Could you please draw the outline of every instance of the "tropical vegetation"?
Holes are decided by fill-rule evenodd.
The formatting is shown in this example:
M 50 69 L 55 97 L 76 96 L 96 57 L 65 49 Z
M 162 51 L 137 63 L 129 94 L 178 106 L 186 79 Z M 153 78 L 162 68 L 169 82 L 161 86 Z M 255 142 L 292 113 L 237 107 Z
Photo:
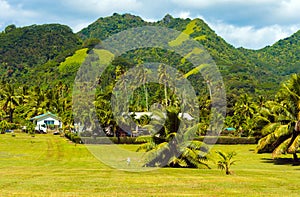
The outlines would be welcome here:
M 83 124 L 83 131 L 89 130 L 98 136 L 105 135 L 99 127 L 110 128 L 115 136 L 120 123 L 128 120 L 117 120 L 115 114 L 111 100 L 116 94 L 127 92 L 133 93 L 127 98 L 130 112 L 151 111 L 153 107 L 164 109 L 172 116 L 181 112 L 179 107 L 182 103 L 168 79 L 167 65 L 171 66 L 180 72 L 191 84 L 195 90 L 199 105 L 197 108 L 199 119 L 198 123 L 185 128 L 185 133 L 194 132 L 197 136 L 206 135 L 210 130 L 210 120 L 214 104 L 209 87 L 209 80 L 204 80 L 198 67 L 194 67 L 189 61 L 174 52 L 155 48 L 135 49 L 116 57 L 103 49 L 101 45 L 104 40 L 114 34 L 130 28 L 148 26 L 171 28 L 183 32 L 202 45 L 211 55 L 222 75 L 226 89 L 227 111 L 224 128 L 236 128 L 227 135 L 247 137 L 252 136 L 261 139 L 257 148 L 257 153 L 272 152 L 274 158 L 286 153 L 292 153 L 296 160 L 299 143 L 299 112 L 300 84 L 298 74 L 290 75 L 299 72 L 299 57 L 297 51 L 299 47 L 300 35 L 298 31 L 292 36 L 260 50 L 251 50 L 233 47 L 220 37 L 202 19 L 181 19 L 166 15 L 162 20 L 155 22 L 147 22 L 139 17 L 128 14 L 113 14 L 113 16 L 99 19 L 76 34 L 67 26 L 58 24 L 36 25 L 25 27 L 7 26 L 4 31 L 0 33 L 0 109 L 0 128 L 2 133 L 10 129 L 16 129 L 29 124 L 29 118 L 50 111 L 61 117 L 65 131 L 74 129 L 74 122 Z M 192 139 L 188 140 L 189 146 L 178 143 L 173 146 L 170 142 L 180 141 L 186 135 L 176 133 L 177 129 L 175 123 L 183 120 L 171 119 L 172 124 L 163 126 L 161 130 L 142 140 L 146 143 L 140 147 L 148 152 L 160 152 L 161 156 L 170 155 L 166 162 L 168 166 L 179 167 L 198 167 L 206 164 L 202 152 L 206 152 L 205 145 Z M 109 63 L 100 76 L 95 76 L 96 82 L 88 84 L 88 70 L 80 70 L 83 64 L 94 68 L 99 56 Z M 160 62 L 157 73 L 158 83 L 147 83 L 147 75 L 152 71 L 143 66 L 146 62 Z M 130 81 L 122 80 L 132 68 L 137 68 L 131 79 L 137 81 L 142 86 L 138 87 L 130 85 Z M 141 127 L 148 127 L 150 120 L 146 117 L 133 120 Z M 160 165 L 157 160 L 149 157 L 148 166 Z M 73 107 L 74 95 L 78 95 L 77 100 L 82 105 Z M 79 82 L 80 92 L 74 86 L 75 79 Z M 170 43 L 174 44 L 184 38 L 180 36 Z M 76 75 L 79 71 L 82 74 L 79 79 Z M 99 125 L 92 121 L 95 116 Z M 90 91 L 91 86 L 96 92 Z M 74 115 L 79 118 L 74 121 Z M 116 86 L 121 87 L 118 92 Z M 89 111 L 91 105 L 94 110 Z M 218 133 L 223 133 L 221 128 Z M 280 86 L 285 80 L 289 80 Z

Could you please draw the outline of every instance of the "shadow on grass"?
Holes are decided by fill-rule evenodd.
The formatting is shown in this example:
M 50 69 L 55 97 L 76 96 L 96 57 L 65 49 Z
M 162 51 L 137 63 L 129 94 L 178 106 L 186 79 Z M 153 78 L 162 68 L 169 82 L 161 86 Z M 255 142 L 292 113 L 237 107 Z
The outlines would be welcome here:
M 278 158 L 274 159 L 268 158 L 263 158 L 261 159 L 263 163 L 273 163 L 275 165 L 287 165 L 296 166 L 300 166 L 300 160 L 296 161 L 292 158 Z

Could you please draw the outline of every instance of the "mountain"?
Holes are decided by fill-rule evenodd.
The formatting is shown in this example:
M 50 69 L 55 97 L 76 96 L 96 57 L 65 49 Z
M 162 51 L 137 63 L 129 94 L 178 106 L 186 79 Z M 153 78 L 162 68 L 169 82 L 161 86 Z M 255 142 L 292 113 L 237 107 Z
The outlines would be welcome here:
M 202 19 L 186 19 L 174 18 L 170 15 L 166 15 L 162 20 L 150 23 L 144 21 L 139 17 L 128 14 L 123 15 L 115 14 L 110 17 L 100 18 L 77 34 L 84 40 L 92 38 L 97 38 L 103 40 L 114 34 L 133 27 L 141 27 L 146 25 L 155 26 L 160 26 L 175 29 L 189 35 L 192 38 L 198 41 L 208 51 L 215 61 L 222 73 L 227 90 L 228 91 L 238 93 L 242 91 L 254 94 L 260 94 L 266 91 L 274 91 L 280 82 L 281 78 L 277 80 L 277 72 L 274 72 L 268 68 L 269 64 L 265 66 L 256 61 L 253 55 L 242 50 L 237 49 L 228 43 L 214 32 Z
M 128 14 L 113 14 L 112 16 L 100 18 L 76 34 L 67 26 L 58 24 L 36 25 L 25 27 L 17 28 L 13 25 L 8 26 L 0 35 L 0 74 L 2 81 L 13 81 L 13 83 L 50 85 L 59 81 L 69 84 L 72 84 L 77 71 L 87 53 L 97 44 L 114 34 L 134 27 L 151 26 L 155 26 L 171 28 L 185 33 L 198 42 L 208 51 L 215 61 L 224 79 L 228 96 L 235 95 L 245 92 L 254 95 L 274 95 L 278 88 L 280 83 L 288 77 L 291 73 L 300 72 L 299 59 L 300 41 L 300 31 L 290 37 L 279 41 L 273 45 L 264 48 L 260 50 L 251 50 L 240 48 L 235 48 L 218 35 L 201 19 L 185 19 L 175 18 L 170 15 L 166 15 L 162 20 L 155 22 L 150 22 L 144 21 L 141 17 Z M 123 66 L 125 70 L 129 69 L 128 65 L 132 66 L 137 64 L 142 61 L 150 61 L 149 56 L 157 56 L 156 61 L 169 61 L 165 63 L 172 65 L 178 64 L 179 58 L 177 54 L 167 53 L 166 57 L 162 58 L 163 51 L 157 49 L 151 51 L 139 50 L 129 53 L 114 61 L 115 66 Z M 186 74 L 192 67 L 188 64 L 184 64 L 179 69 Z M 195 81 L 192 77 L 190 80 Z
M 283 76 L 288 76 L 293 73 L 300 73 L 300 30 L 291 36 L 287 38 L 280 40 L 273 45 L 272 46 L 268 46 L 262 49 L 258 50 L 250 50 L 240 49 L 252 62 L 259 66 L 267 67 L 271 70 L 278 75 Z
M 32 76 L 43 78 L 35 74 L 39 70 L 43 72 L 43 73 L 48 72 L 54 69 L 55 64 L 53 64 L 43 67 L 47 62 L 56 62 L 57 64 L 62 61 L 68 56 L 73 54 L 82 44 L 80 38 L 75 34 L 72 31 L 68 26 L 57 24 L 48 24 L 46 25 L 35 25 L 18 28 L 13 25 L 6 27 L 5 31 L 0 34 L 0 70 L 2 80 L 6 81 L 10 81 L 12 80 L 19 83 L 28 83 L 28 81 L 32 81 Z
M 126 14 L 122 15 L 115 13 L 110 17 L 100 18 L 93 23 L 91 24 L 87 27 L 81 30 L 78 34 L 83 40 L 90 38 L 97 38 L 101 40 L 105 39 L 113 34 L 118 33 L 122 31 L 130 28 L 139 27 L 147 25 L 150 25 L 150 23 L 145 22 L 143 19 L 137 16 Z

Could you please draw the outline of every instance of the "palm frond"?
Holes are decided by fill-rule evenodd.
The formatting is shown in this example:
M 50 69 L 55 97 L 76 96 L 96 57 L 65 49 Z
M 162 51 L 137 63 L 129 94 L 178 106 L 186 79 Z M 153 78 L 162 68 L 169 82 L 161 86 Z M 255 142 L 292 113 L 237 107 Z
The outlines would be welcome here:
M 295 138 L 292 142 L 292 138 L 290 144 L 287 151 L 289 153 L 296 153 L 299 147 L 300 134 L 299 136 L 298 134 L 296 138 L 295 136 Z
M 138 136 L 135 141 L 138 142 L 143 142 L 141 143 L 145 142 L 143 143 L 152 142 L 153 142 L 153 138 L 150 136 Z
M 184 141 L 189 141 L 195 138 L 198 131 L 200 127 L 200 123 L 197 124 L 189 128 L 184 134 Z
M 282 154 L 286 154 L 286 153 L 288 149 L 288 144 L 290 143 L 291 139 L 290 137 L 289 139 L 287 139 L 276 148 L 275 149 L 272 153 L 272 157 L 273 159 L 278 157 Z
M 281 124 L 276 122 L 277 123 L 271 123 L 265 126 L 261 131 L 262 135 L 265 136 L 269 134 L 274 132 Z
M 187 162 L 183 159 L 178 158 L 175 156 L 173 156 L 173 158 L 172 156 L 168 162 L 168 165 L 173 166 L 179 165 L 181 167 L 188 167 L 188 166 Z

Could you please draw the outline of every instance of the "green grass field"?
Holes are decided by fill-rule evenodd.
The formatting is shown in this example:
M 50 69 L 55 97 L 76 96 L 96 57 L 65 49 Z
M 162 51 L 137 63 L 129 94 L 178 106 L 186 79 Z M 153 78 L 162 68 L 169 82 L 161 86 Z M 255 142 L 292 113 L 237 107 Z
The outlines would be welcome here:
M 0 196 L 121 196 L 240 196 L 299 196 L 300 174 L 300 166 L 295 166 L 288 164 L 277 165 L 270 161 L 271 154 L 263 154 L 259 155 L 252 152 L 256 145 L 218 145 L 214 146 L 212 151 L 217 150 L 229 151 L 233 150 L 237 152 L 236 160 L 238 160 L 236 165 L 232 167 L 234 174 L 229 176 L 217 169 L 213 162 L 209 162 L 212 169 L 172 169 L 166 168 L 143 172 L 130 172 L 114 169 L 99 162 L 88 150 L 84 145 L 75 145 L 64 138 L 58 136 L 46 135 L 37 135 L 33 138 L 25 134 L 18 134 L 14 138 L 10 134 L 0 135 Z M 123 149 L 134 150 L 138 146 L 130 145 L 121 145 Z

